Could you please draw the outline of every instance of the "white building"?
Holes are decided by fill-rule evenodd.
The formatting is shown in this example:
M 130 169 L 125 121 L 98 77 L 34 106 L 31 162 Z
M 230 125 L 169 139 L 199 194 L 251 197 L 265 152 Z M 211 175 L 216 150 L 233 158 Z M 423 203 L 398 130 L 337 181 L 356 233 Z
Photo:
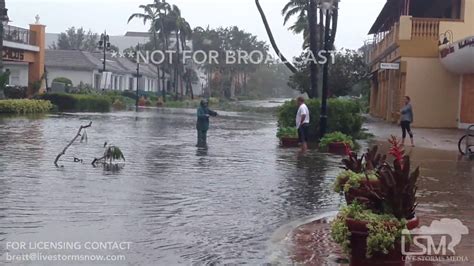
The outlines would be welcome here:
M 129 90 L 136 90 L 137 86 L 136 73 L 137 65 L 126 58 L 118 57 L 114 58 L 108 53 L 106 57 L 106 71 L 102 73 L 103 67 L 103 54 L 74 50 L 46 50 L 46 58 L 45 63 L 48 81 L 50 82 L 57 78 L 63 77 L 72 80 L 73 86 L 77 86 L 82 83 L 90 85 L 93 89 L 120 90 L 118 91 Z M 161 85 L 158 85 L 158 72 L 155 66 L 147 64 L 140 64 L 140 71 L 139 90 L 157 92 Z

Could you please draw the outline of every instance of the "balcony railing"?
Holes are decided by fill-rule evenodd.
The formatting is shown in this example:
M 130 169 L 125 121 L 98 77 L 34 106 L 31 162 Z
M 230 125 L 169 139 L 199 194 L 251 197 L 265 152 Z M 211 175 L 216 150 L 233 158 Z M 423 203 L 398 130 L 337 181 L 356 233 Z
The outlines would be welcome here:
M 6 25 L 8 26 L 4 26 L 4 41 L 8 41 L 12 42 L 25 44 L 32 45 L 36 45 L 36 36 L 35 32 L 30 31 L 30 30 L 12 26 Z
M 439 31 L 440 21 L 439 19 L 421 18 L 412 18 L 412 39 L 421 39 L 438 40 L 439 36 Z
M 399 23 L 395 23 L 395 25 L 388 31 L 384 33 L 383 33 L 375 38 L 373 48 L 371 52 L 370 53 L 370 57 L 369 61 L 371 62 L 381 55 L 383 53 L 390 47 L 391 47 L 396 44 L 398 38 L 399 32 Z

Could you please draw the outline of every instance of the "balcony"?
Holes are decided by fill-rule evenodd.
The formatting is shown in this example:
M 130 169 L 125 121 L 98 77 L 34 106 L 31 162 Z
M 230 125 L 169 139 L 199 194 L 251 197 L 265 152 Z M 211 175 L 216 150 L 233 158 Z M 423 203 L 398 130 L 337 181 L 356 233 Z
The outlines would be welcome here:
M 398 22 L 395 23 L 388 31 L 376 34 L 373 48 L 370 54 L 369 62 L 372 64 L 394 51 L 396 51 L 399 46 L 401 41 L 433 41 L 433 43 L 438 41 L 440 34 L 440 24 L 443 19 L 429 18 L 416 18 L 409 16 L 401 16 Z
M 440 33 L 439 31 L 440 27 L 440 20 L 438 19 L 422 18 L 413 18 L 411 19 L 412 23 L 411 40 L 421 39 L 428 40 L 433 40 L 438 41 Z
M 37 42 L 36 41 L 36 36 L 35 32 L 30 31 L 30 30 L 12 26 L 6 25 L 8 26 L 4 26 L 4 32 L 3 37 L 5 42 L 6 41 L 23 44 L 36 46 Z

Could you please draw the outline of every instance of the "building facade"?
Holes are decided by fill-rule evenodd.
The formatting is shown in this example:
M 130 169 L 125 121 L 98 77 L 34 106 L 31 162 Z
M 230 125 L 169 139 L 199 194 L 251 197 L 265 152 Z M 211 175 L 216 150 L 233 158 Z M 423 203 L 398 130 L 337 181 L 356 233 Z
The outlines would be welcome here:
M 33 86 L 37 86 L 40 91 L 44 91 L 45 87 L 44 71 L 45 53 L 45 26 L 38 23 L 29 25 L 29 29 L 21 28 L 9 25 L 4 26 L 3 41 L 3 49 L 4 71 L 10 71 L 9 81 L 9 85 L 16 86 L 29 87 L 28 92 L 31 96 L 33 92 Z
M 53 81 L 57 78 L 67 78 L 71 80 L 74 86 L 79 86 L 80 84 L 87 85 L 95 89 L 116 90 L 120 91 L 129 90 L 136 90 L 138 85 L 138 90 L 153 92 L 159 92 L 158 77 L 157 68 L 149 64 L 140 64 L 140 74 L 141 76 L 137 84 L 136 70 L 137 65 L 128 59 L 120 57 L 114 57 L 110 54 L 106 54 L 106 71 L 103 73 L 103 54 L 76 50 L 46 50 L 46 59 L 45 63 L 48 80 Z
M 398 121 L 399 117 L 398 113 L 402 106 L 404 95 L 412 97 L 415 114 L 414 126 L 434 128 L 462 128 L 474 123 L 474 69 L 468 66 L 474 66 L 474 0 L 388 0 L 368 34 L 374 34 L 374 41 L 368 58 L 372 73 L 370 111 L 372 115 L 393 122 Z

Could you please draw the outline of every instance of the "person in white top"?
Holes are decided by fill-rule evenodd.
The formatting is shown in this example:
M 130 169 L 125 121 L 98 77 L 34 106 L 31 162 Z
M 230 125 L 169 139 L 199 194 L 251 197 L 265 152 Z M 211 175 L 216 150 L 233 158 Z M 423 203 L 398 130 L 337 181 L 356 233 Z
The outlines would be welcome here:
M 299 141 L 301 145 L 302 151 L 306 151 L 307 149 L 307 145 L 309 132 L 310 114 L 309 110 L 305 103 L 305 99 L 302 97 L 298 97 L 297 100 L 298 108 L 299 106 L 298 111 L 296 115 L 296 124 L 298 131 L 298 133 Z

